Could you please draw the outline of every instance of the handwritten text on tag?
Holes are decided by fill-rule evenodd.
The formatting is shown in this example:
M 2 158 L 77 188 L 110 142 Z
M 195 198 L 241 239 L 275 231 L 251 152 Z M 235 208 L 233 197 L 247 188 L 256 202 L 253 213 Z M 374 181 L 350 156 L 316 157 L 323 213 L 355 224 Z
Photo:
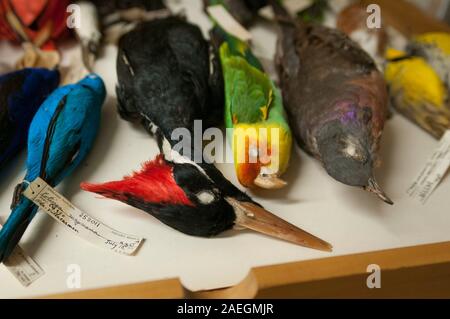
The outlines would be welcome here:
M 13 251 L 6 261 L 4 261 L 4 264 L 7 268 L 13 275 L 24 287 L 28 287 L 30 285 L 45 274 L 42 268 L 29 256 L 25 252 L 19 245 Z
M 73 205 L 65 198 L 43 180 L 38 178 L 29 185 L 29 187 L 24 191 L 24 195 L 32 201 L 57 221 L 62 224 L 70 231 L 84 239 L 94 244 L 121 254 L 129 255 L 133 255 L 143 240 L 142 238 L 115 230 L 109 227 L 93 217 L 81 211 Z
M 428 199 L 444 177 L 450 166 L 450 129 L 443 136 L 437 148 L 427 162 L 425 166 L 408 189 L 407 192 L 410 197 L 415 198 L 423 204 L 425 204 Z

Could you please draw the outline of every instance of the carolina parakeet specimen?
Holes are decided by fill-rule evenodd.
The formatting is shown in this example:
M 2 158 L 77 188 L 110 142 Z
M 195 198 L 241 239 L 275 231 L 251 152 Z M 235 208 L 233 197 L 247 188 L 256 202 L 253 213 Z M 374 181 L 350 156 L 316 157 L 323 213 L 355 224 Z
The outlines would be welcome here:
M 173 131 L 181 128 L 193 134 L 194 120 L 203 120 L 210 122 L 212 113 L 216 113 L 216 108 L 223 115 L 223 100 L 215 101 L 216 86 L 223 90 L 215 75 L 219 69 L 211 69 L 208 44 L 203 37 L 199 28 L 177 17 L 143 23 L 139 27 L 125 35 L 120 41 L 117 61 L 119 110 L 125 118 L 140 120 L 147 130 L 157 137 L 161 153 L 155 160 L 145 163 L 141 170 L 121 180 L 102 184 L 82 184 L 83 189 L 120 201 L 144 211 L 169 226 L 188 235 L 204 237 L 211 237 L 233 228 L 242 229 L 249 229 L 301 245 L 322 250 L 330 250 L 332 246 L 268 212 L 228 181 L 214 165 L 199 161 L 174 147 L 179 141 L 171 139 Z M 202 144 L 192 143 L 192 152 L 203 152 Z
M 392 49 L 388 50 L 386 55 L 385 78 L 388 84 L 392 103 L 396 110 L 436 138 L 440 138 L 450 126 L 450 35 L 443 33 L 431 33 L 419 36 L 414 39 L 405 52 Z
M 226 127 L 233 129 L 231 140 L 236 172 L 239 182 L 246 187 L 259 187 L 269 189 L 281 188 L 287 184 L 279 178 L 288 168 L 292 145 L 292 136 L 287 120 L 280 91 L 265 72 L 260 62 L 253 54 L 248 44 L 223 31 L 217 25 L 211 33 L 214 43 L 220 43 L 220 58 L 223 72 L 225 89 L 225 119 Z
M 219 5 L 223 5 L 230 13 L 238 22 L 244 26 L 248 27 L 253 21 L 258 14 L 259 10 L 264 7 L 268 4 L 267 0 L 203 0 L 205 8 L 209 6 Z
M 91 149 L 99 127 L 101 110 L 106 94 L 104 84 L 101 78 L 92 73 L 76 84 L 69 85 L 59 88 L 51 95 L 47 99 L 38 110 L 31 124 L 28 140 L 28 156 L 26 165 L 27 171 L 23 183 L 18 185 L 12 205 L 12 211 L 4 226 L 0 231 L 0 262 L 6 260 L 18 243 L 39 208 L 21 193 L 27 188 L 29 183 L 40 177 L 53 187 L 57 185 L 74 171 L 84 159 Z
M 377 154 L 385 121 L 388 113 L 388 96 L 383 76 L 378 70 L 372 58 L 340 31 L 315 24 L 306 24 L 290 19 L 286 11 L 275 1 L 271 1 L 278 18 L 280 31 L 277 48 L 276 62 L 285 104 L 292 130 L 299 145 L 321 162 L 328 174 L 338 181 L 351 186 L 359 187 L 374 193 L 386 203 L 393 204 L 381 189 L 374 178 L 373 170 L 379 161 Z
M 39 107 L 52 91 L 57 88 L 59 81 L 59 72 L 55 70 L 39 69 L 32 69 L 30 68 L 6 74 L 0 77 L 0 169 L 4 167 L 5 163 L 18 153 L 25 145 L 27 140 L 29 127 L 34 116 Z

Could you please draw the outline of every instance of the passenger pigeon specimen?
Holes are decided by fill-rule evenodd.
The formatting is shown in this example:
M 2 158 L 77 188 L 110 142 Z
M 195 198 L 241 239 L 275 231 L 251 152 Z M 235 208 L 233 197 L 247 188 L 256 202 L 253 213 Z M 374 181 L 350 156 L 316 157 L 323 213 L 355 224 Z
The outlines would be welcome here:
M 360 187 L 375 194 L 389 205 L 393 203 L 377 184 L 373 172 L 374 167 L 379 163 L 377 152 L 388 111 L 388 96 L 385 82 L 371 57 L 340 31 L 314 24 L 307 24 L 291 18 L 283 7 L 276 0 L 270 0 L 276 14 L 280 31 L 278 42 L 276 62 L 285 105 L 296 140 L 305 150 L 319 160 L 328 173 L 335 179 L 350 186 Z

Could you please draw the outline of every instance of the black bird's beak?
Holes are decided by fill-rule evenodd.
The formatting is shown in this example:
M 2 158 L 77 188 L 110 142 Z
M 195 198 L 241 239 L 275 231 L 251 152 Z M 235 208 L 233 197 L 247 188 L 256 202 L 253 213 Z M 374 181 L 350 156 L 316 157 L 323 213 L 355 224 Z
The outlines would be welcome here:
M 326 242 L 278 217 L 259 206 L 249 202 L 243 202 L 229 197 L 225 199 L 234 209 L 237 216 L 236 225 L 248 229 L 250 229 L 263 234 L 290 242 L 309 248 L 330 252 L 332 251 L 332 245 Z
M 368 182 L 368 186 L 364 187 L 365 190 L 369 192 L 373 193 L 386 203 L 390 205 L 393 205 L 394 203 L 385 193 L 378 184 L 374 177 L 370 178 Z

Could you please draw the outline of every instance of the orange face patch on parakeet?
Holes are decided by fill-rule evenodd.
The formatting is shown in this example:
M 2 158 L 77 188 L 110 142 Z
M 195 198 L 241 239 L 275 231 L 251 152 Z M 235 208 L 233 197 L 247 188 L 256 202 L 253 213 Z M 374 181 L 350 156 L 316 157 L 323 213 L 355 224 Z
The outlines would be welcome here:
M 233 131 L 233 139 L 232 144 L 236 173 L 239 181 L 243 186 L 251 188 L 257 186 L 262 188 L 273 189 L 284 187 L 286 183 L 277 177 L 287 169 L 288 161 L 285 155 L 286 149 L 290 150 L 290 145 L 285 144 L 290 142 L 290 138 L 282 128 L 274 123 L 263 124 L 257 123 L 253 125 L 249 124 L 235 124 Z

